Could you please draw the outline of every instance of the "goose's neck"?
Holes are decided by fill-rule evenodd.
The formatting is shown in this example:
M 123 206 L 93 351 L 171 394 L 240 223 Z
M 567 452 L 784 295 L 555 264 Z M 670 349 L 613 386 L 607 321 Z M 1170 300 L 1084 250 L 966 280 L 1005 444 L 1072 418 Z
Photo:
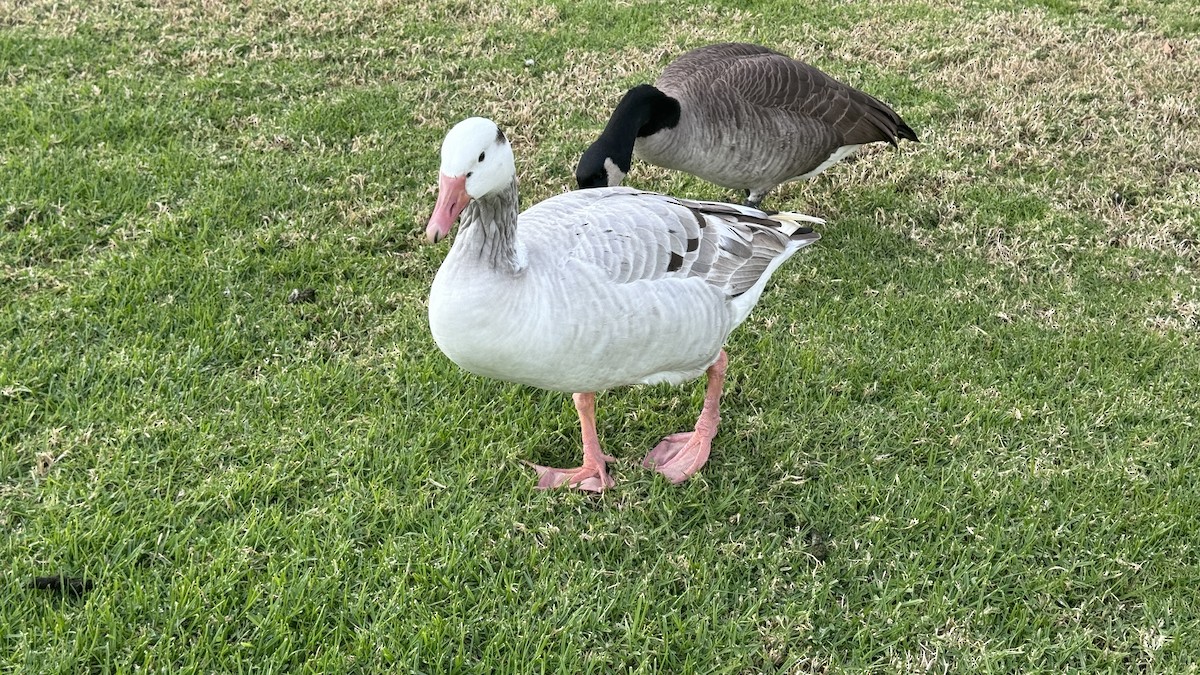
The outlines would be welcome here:
M 500 272 L 510 274 L 520 273 L 525 267 L 526 262 L 524 246 L 517 236 L 517 224 L 519 212 L 517 182 L 515 176 L 508 187 L 477 199 L 473 199 L 464 210 L 460 218 L 460 230 L 453 247 L 455 252 L 464 257 L 481 261 Z
M 680 122 L 680 102 L 651 85 L 643 84 L 630 89 L 616 107 L 598 141 L 609 149 L 609 155 L 623 171 L 628 172 L 636 140 L 676 126 Z

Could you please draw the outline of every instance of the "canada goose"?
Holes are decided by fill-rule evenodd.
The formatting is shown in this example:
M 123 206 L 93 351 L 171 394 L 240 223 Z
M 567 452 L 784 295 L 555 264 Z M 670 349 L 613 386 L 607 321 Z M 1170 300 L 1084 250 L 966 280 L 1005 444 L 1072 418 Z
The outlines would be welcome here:
M 652 164 L 691 173 L 723 187 L 746 191 L 746 206 L 758 207 L 766 194 L 781 183 L 817 175 L 868 142 L 886 141 L 896 146 L 898 139 L 918 140 L 916 134 L 890 107 L 868 94 L 841 83 L 816 68 L 761 46 L 741 43 L 721 43 L 689 51 L 668 65 L 654 86 L 643 84 L 630 89 L 618 104 L 598 139 L 584 152 L 575 172 L 579 188 L 619 185 L 630 169 L 633 154 Z
M 708 372 L 704 407 L 693 431 L 666 436 L 642 462 L 677 483 L 687 479 L 706 463 L 719 418 L 718 408 L 727 360 L 722 346 L 730 333 L 748 316 L 776 267 L 820 236 L 801 224 L 824 221 L 796 213 L 769 214 L 743 206 L 686 200 L 620 187 L 568 192 L 546 199 L 520 214 L 512 147 L 494 122 L 474 116 L 453 126 L 442 143 L 438 198 L 425 233 L 431 243 L 446 237 L 461 214 L 461 229 L 432 284 L 428 306 L 431 333 L 440 350 L 463 369 L 479 375 L 574 394 L 583 436 L 583 464 L 570 470 L 534 465 L 542 489 L 566 485 L 597 492 L 613 485 L 595 430 L 594 402 L 597 391 L 628 384 L 680 383 Z

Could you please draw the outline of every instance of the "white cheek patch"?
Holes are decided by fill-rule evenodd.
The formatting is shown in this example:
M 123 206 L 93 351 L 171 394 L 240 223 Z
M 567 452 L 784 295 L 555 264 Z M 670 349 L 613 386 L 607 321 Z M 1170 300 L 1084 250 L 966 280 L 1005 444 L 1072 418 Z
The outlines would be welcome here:
M 612 187 L 619 186 L 625 177 L 626 173 L 619 168 L 611 158 L 606 158 L 604 164 L 607 176 L 607 183 L 608 187 Z

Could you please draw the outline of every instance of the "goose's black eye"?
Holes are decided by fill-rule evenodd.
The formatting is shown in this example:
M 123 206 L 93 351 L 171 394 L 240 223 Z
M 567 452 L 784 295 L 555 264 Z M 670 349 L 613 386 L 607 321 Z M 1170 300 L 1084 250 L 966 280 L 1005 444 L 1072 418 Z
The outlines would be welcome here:
M 473 172 L 467 172 L 465 176 L 466 178 L 470 178 L 473 174 Z
M 485 152 L 481 152 L 478 159 L 478 162 L 483 162 L 485 158 Z

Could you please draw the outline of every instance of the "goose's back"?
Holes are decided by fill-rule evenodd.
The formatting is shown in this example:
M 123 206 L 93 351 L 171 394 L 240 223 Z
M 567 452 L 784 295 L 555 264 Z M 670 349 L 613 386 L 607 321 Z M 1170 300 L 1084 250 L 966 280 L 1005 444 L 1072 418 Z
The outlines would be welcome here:
M 694 49 L 669 64 L 654 86 L 681 102 L 681 123 L 673 133 L 664 132 L 638 140 L 637 153 L 649 162 L 690 172 L 730 188 L 766 188 L 804 175 L 821 165 L 841 148 L 879 141 L 891 142 L 911 131 L 891 108 L 874 97 L 839 82 L 814 67 L 756 44 L 726 43 Z

